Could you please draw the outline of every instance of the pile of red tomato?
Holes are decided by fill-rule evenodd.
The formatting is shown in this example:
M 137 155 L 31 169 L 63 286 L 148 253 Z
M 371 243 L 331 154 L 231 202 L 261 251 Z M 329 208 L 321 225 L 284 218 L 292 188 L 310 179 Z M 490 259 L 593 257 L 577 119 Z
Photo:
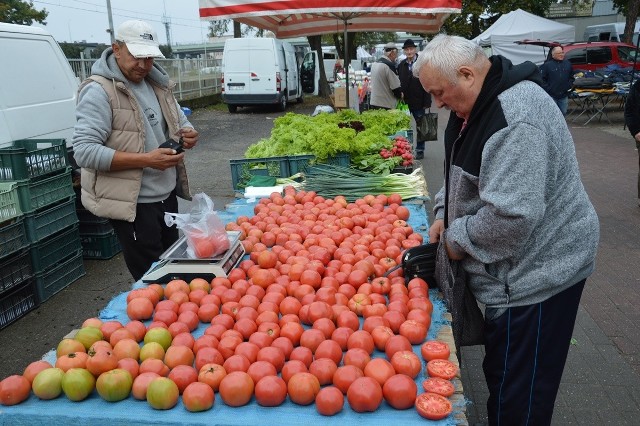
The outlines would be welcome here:
M 70 400 L 81 401 L 95 389 L 103 399 L 114 402 L 130 397 L 146 401 L 155 409 L 172 409 L 180 398 L 188 411 L 204 411 L 212 408 L 217 393 L 227 406 L 245 406 L 254 396 L 260 406 L 278 406 L 288 398 L 297 405 L 314 405 L 321 415 L 334 415 L 343 409 L 345 396 L 351 410 L 358 412 L 376 411 L 384 400 L 395 409 L 415 408 L 422 417 L 435 420 L 447 417 L 453 409 L 448 398 L 455 392 L 451 380 L 459 373 L 456 365 L 449 361 L 448 344 L 435 340 L 426 340 L 433 309 L 426 281 L 416 277 L 405 284 L 401 268 L 384 275 L 401 261 L 402 250 L 422 243 L 422 236 L 408 225 L 409 212 L 398 195 L 367 196 L 349 204 L 342 196 L 327 200 L 311 192 L 297 192 L 287 187 L 284 195 L 275 193 L 256 204 L 253 217 L 240 217 L 226 228 L 240 231 L 242 243 L 250 256 L 223 278 L 170 281 L 165 287 L 156 283 L 127 293 L 127 323 L 89 318 L 73 339 L 64 339 L 58 344 L 55 366 L 41 360 L 30 364 L 22 375 L 11 376 L 0 382 L 0 404 L 11 405 L 27 399 L 32 391 L 39 399 L 54 399 L 64 393 Z M 427 361 L 423 392 L 419 392 L 415 381 L 422 370 L 423 361 Z M 210 324 L 197 339 L 192 333 L 201 323 Z M 422 360 L 412 348 L 419 344 Z

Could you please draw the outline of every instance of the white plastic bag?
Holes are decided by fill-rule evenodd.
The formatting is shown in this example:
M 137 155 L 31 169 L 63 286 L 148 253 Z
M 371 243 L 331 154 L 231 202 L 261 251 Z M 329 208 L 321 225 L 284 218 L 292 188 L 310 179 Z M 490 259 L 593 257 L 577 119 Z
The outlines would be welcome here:
M 313 113 L 310 115 L 313 117 L 321 113 L 334 113 L 334 109 L 331 106 L 327 105 L 317 105 Z
M 181 229 L 186 237 L 188 246 L 187 253 L 191 258 L 211 258 L 226 251 L 230 248 L 230 243 L 224 226 L 214 210 L 214 204 L 210 197 L 203 193 L 199 193 L 193 196 L 192 207 L 191 212 L 186 214 L 169 213 L 165 213 L 165 223 L 169 226 L 176 225 L 178 229 Z

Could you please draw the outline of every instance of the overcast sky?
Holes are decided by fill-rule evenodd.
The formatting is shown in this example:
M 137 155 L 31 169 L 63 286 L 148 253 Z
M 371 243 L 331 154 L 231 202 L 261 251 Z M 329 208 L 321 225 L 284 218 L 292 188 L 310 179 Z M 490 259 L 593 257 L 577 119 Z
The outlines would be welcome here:
M 206 37 L 208 21 L 201 21 L 198 12 L 198 0 L 111 0 L 111 5 L 114 30 L 122 22 L 129 19 L 141 19 L 149 22 L 156 29 L 161 44 L 167 44 L 166 30 L 162 20 L 165 15 L 170 22 L 170 35 L 172 43 L 201 43 Z M 107 0 L 33 0 L 34 7 L 39 10 L 46 9 L 49 13 L 46 19 L 47 25 L 33 24 L 44 28 L 53 34 L 54 38 L 60 42 L 83 41 L 110 44 L 110 37 L 106 31 L 108 27 Z

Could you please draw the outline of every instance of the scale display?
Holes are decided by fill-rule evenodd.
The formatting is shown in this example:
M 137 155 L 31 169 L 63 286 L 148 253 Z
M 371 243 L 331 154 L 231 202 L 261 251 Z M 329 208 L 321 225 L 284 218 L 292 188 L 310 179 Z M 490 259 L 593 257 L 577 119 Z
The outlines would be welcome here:
M 166 283 L 175 279 L 181 279 L 188 282 L 195 278 L 202 278 L 209 281 L 216 277 L 227 277 L 229 273 L 240 261 L 245 254 L 244 248 L 240 241 L 240 231 L 227 231 L 230 244 L 230 249 L 223 253 L 213 257 L 200 259 L 190 257 L 187 252 L 188 244 L 184 235 L 161 255 L 159 261 L 151 267 L 141 280 L 146 283 Z

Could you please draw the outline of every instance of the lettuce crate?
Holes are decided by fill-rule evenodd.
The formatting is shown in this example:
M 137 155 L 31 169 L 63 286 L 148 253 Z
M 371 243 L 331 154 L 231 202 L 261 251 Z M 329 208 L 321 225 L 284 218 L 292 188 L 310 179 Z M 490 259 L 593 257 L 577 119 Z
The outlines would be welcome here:
M 30 279 L 24 284 L 5 295 L 0 296 L 0 330 L 4 328 L 25 315 L 34 309 L 38 306 L 38 301 L 35 286 L 35 279 Z
M 43 272 L 47 269 L 66 260 L 75 255 L 83 249 L 80 241 L 79 226 L 76 224 L 63 230 L 56 234 L 31 245 L 30 252 L 33 270 L 37 274 Z
M 0 180 L 12 181 L 37 178 L 64 170 L 69 166 L 69 161 L 65 139 L 31 139 L 29 140 L 17 140 L 12 142 L 12 147 L 0 148 Z
M 113 230 L 101 235 L 81 235 L 80 237 L 83 253 L 83 257 L 86 259 L 110 259 L 121 251 L 121 247 L 118 239 Z
M 309 169 L 307 168 L 317 163 L 316 157 L 313 155 L 298 155 L 289 157 L 289 169 L 290 175 L 294 175 L 300 172 L 304 173 Z M 342 153 L 328 158 L 327 160 L 321 163 L 344 167 L 350 167 L 350 155 L 347 153 Z
M 30 242 L 35 243 L 68 227 L 77 223 L 78 219 L 76 213 L 75 202 L 73 198 L 55 205 L 46 209 L 31 213 L 26 214 L 25 217 L 27 236 Z
M 17 189 L 17 182 L 0 182 L 0 223 L 22 215 L 22 212 L 20 207 Z
M 36 290 L 38 297 L 38 303 L 44 302 L 57 293 L 81 277 L 85 275 L 84 262 L 83 264 L 82 252 L 78 252 L 76 255 L 44 272 L 35 274 L 36 286 Z
M 243 190 L 247 185 L 253 176 L 269 176 L 277 178 L 285 178 L 290 176 L 288 157 L 269 157 L 267 158 L 256 158 L 236 160 L 230 159 L 230 164 L 232 179 L 232 186 L 234 190 Z
M 29 244 L 26 233 L 25 223 L 23 218 L 18 218 L 12 223 L 0 227 L 0 258 L 3 258 L 12 254 L 28 246 Z
M 72 185 L 70 173 L 70 167 L 62 173 L 38 180 L 26 180 L 18 181 L 18 195 L 21 209 L 23 213 L 28 213 L 46 207 L 59 201 L 71 198 L 75 195 Z
M 33 276 L 32 268 L 28 250 L 25 249 L 21 252 L 5 258 L 0 261 L 0 294 L 4 294 L 9 290 L 18 286 L 25 281 Z

